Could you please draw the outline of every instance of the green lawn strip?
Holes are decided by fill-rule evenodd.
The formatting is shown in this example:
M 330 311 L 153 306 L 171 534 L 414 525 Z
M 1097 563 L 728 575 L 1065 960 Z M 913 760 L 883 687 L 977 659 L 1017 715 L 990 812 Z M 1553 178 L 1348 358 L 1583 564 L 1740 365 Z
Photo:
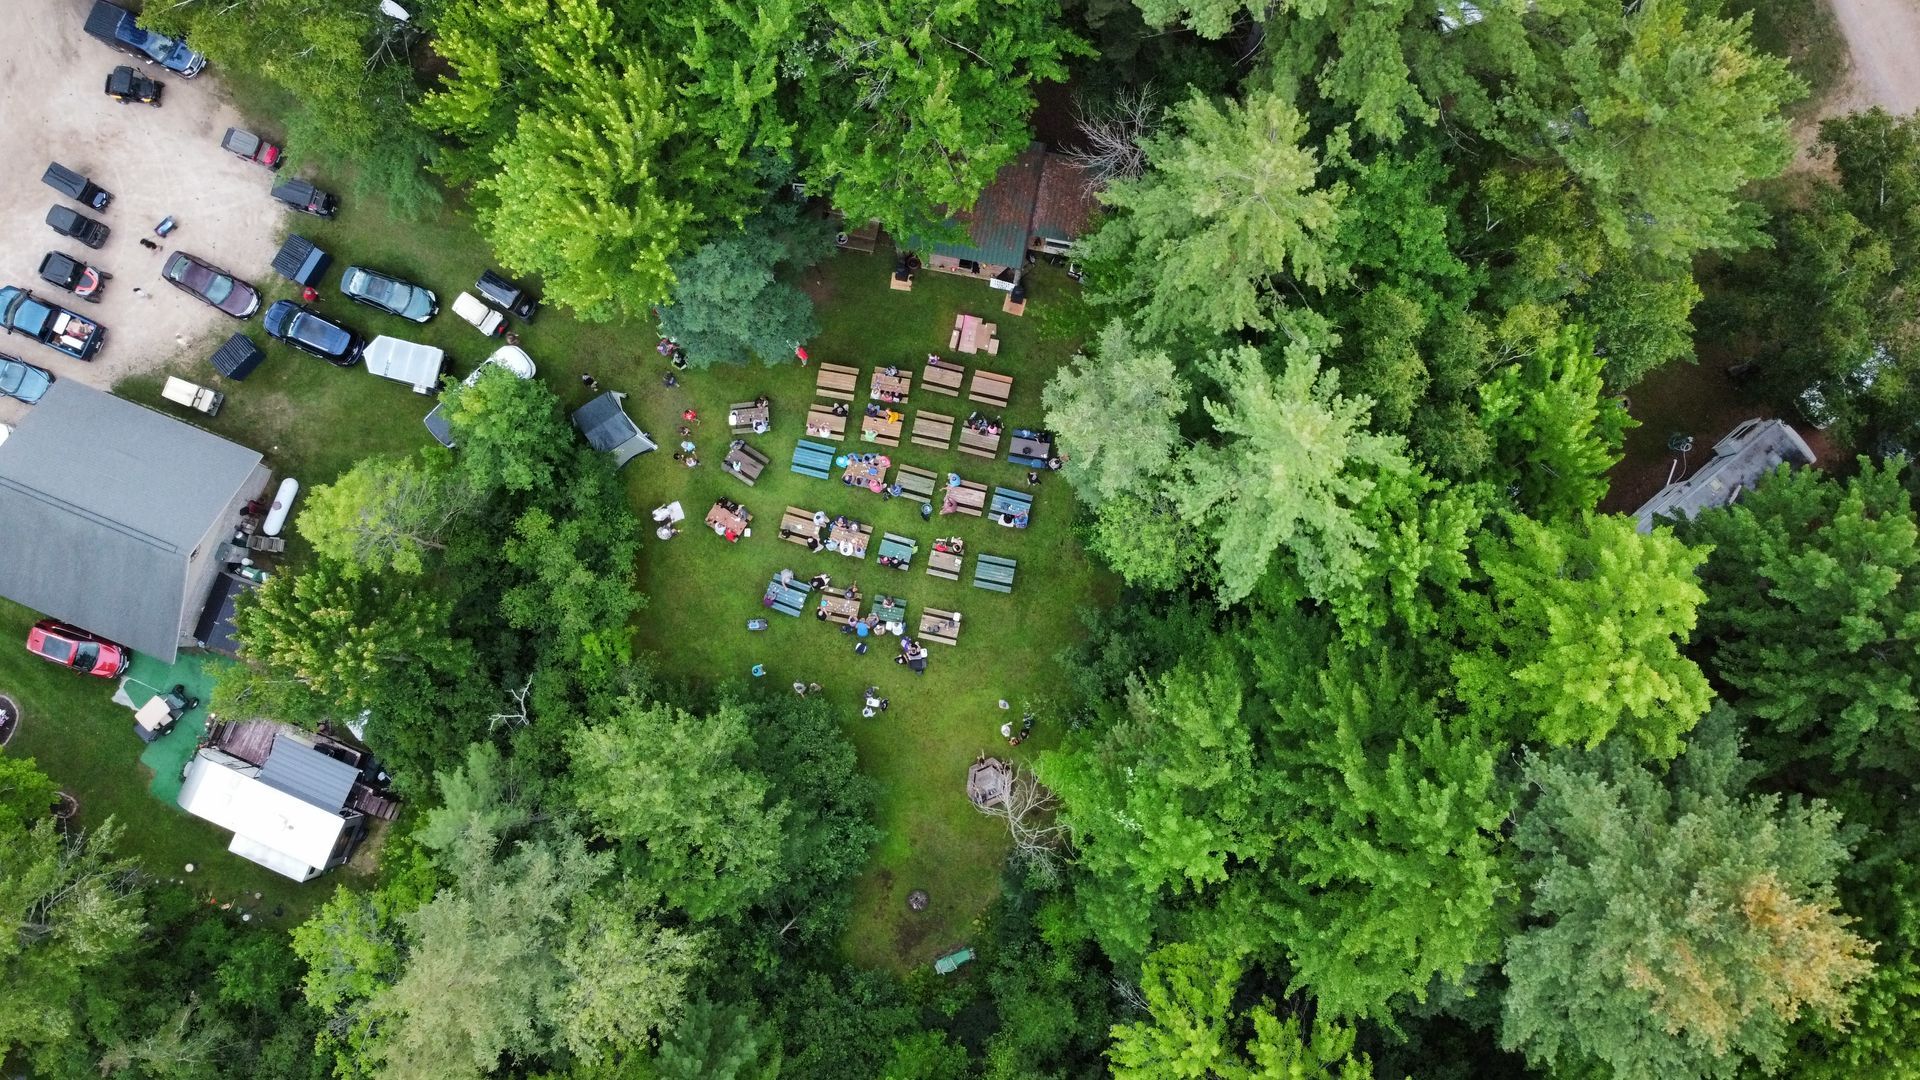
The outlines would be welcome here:
M 149 790 L 149 771 L 139 763 L 146 746 L 133 731 L 132 712 L 112 701 L 116 683 L 77 674 L 30 656 L 22 646 L 35 614 L 16 604 L 0 599 L 0 691 L 18 700 L 25 719 L 4 752 L 34 759 L 40 768 L 81 802 L 80 824 L 92 828 L 112 815 L 124 828 L 119 851 L 140 859 L 150 875 L 184 880 L 208 902 L 232 903 L 275 925 L 293 925 L 329 894 L 336 883 L 352 883 L 352 874 L 338 870 L 324 881 L 302 886 L 226 852 L 232 835 L 159 800 Z
M 650 352 L 643 362 L 594 371 L 604 386 L 634 390 L 628 410 L 664 447 L 627 467 L 629 491 L 637 514 L 677 498 L 689 517 L 681 537 L 650 543 L 639 572 L 650 603 L 638 636 L 669 674 L 770 693 L 790 693 L 792 681 L 819 682 L 843 713 L 865 770 L 880 783 L 879 819 L 887 838 L 859 883 L 846 950 L 860 964 L 906 967 L 924 963 L 960 937 L 997 892 L 999 867 L 1007 849 L 1003 826 L 977 813 L 963 794 L 967 766 L 980 750 L 1023 758 L 1059 737 L 1046 716 L 1032 740 L 1011 752 L 996 730 L 1027 701 L 1042 702 L 1062 678 L 1054 657 L 1081 634 L 1080 610 L 1111 599 L 1112 584 L 1091 565 L 1072 536 L 1078 508 L 1067 485 L 1056 475 L 1029 489 L 1021 466 L 913 446 L 881 449 L 850 434 L 841 449 L 885 452 L 894 460 L 1036 495 L 1032 527 L 1017 531 L 957 513 L 922 522 L 914 499 L 892 499 L 789 472 L 788 463 L 814 395 L 816 368 L 753 366 L 681 373 L 679 389 L 663 388 L 664 361 Z M 919 372 L 929 352 L 1015 377 L 1014 398 L 1003 414 L 1009 426 L 1041 426 L 1039 392 L 1047 377 L 1072 351 L 1073 342 L 1039 342 L 1032 323 L 998 313 L 1000 295 L 978 283 L 923 274 L 910 295 L 886 289 L 887 262 L 844 254 L 809 273 L 808 287 L 822 299 L 822 333 L 808 346 L 813 360 L 859 367 L 863 374 L 890 363 Z M 807 615 L 797 619 L 764 609 L 759 598 L 768 580 L 785 566 L 802 578 L 828 572 L 837 587 L 856 580 L 867 598 L 883 593 L 908 600 L 910 633 L 927 606 L 963 612 L 959 646 L 931 645 L 930 669 L 921 677 L 892 662 L 898 639 L 877 637 L 864 657 L 852 650 L 855 639 Z M 778 541 L 778 520 L 787 505 L 848 515 L 872 525 L 877 540 L 864 561 Z M 773 401 L 774 430 L 748 439 L 772 460 L 751 489 L 718 467 L 727 445 L 726 405 L 763 393 Z M 984 315 L 1000 326 L 1001 355 L 955 356 L 944 345 L 959 310 Z M 755 515 L 754 536 L 730 545 L 700 524 L 713 502 L 722 496 L 741 501 Z M 1020 561 L 1019 583 L 1011 596 L 971 588 L 972 552 L 1005 555 Z M 963 536 L 970 555 L 962 582 L 947 582 L 924 573 L 934 536 Z M 917 540 L 921 551 L 907 572 L 882 569 L 874 561 L 879 534 L 888 530 Z M 671 459 L 682 412 L 691 406 L 701 414 L 693 435 L 702 464 L 690 470 Z M 916 389 L 903 410 L 909 419 L 920 408 L 964 418 L 971 404 Z M 1035 303 L 1077 304 L 1075 289 L 1058 274 L 1047 274 Z M 862 719 L 859 693 L 872 683 L 892 700 L 889 712 Z M 909 913 L 904 897 L 918 887 L 932 896 L 927 912 Z M 771 628 L 756 634 L 744 626 L 750 618 L 768 618 Z M 769 672 L 756 682 L 749 671 L 758 662 Z

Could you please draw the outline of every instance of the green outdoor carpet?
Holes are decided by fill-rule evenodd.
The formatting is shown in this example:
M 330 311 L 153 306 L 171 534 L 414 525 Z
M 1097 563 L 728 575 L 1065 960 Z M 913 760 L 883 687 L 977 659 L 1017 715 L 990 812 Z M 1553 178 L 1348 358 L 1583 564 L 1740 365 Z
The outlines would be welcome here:
M 198 698 L 202 704 L 181 717 L 172 730 L 147 746 L 139 760 L 154 773 L 148 790 L 156 798 L 170 806 L 177 806 L 184 768 L 196 750 L 207 723 L 206 702 L 210 696 L 216 664 L 226 661 L 200 653 L 183 653 L 171 667 L 147 655 L 136 653 L 115 700 L 135 711 L 154 696 L 182 683 L 191 697 Z M 127 736 L 137 738 L 129 715 Z

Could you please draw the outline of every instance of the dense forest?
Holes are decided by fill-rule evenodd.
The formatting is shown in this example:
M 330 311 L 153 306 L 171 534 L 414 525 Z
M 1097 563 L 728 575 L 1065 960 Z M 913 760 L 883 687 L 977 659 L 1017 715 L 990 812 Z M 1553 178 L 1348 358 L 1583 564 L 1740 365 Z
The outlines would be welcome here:
M 632 569 L 649 555 L 611 464 L 575 439 L 541 383 L 489 376 L 445 395 L 460 453 L 370 457 L 312 495 L 297 524 L 314 558 L 241 609 L 245 663 L 221 678 L 216 705 L 312 726 L 358 714 L 411 804 L 366 888 L 340 888 L 291 934 L 225 918 L 116 853 L 126 822 L 65 833 L 42 814 L 53 786 L 27 762 L 0 758 L 0 890 L 17 929 L 0 940 L 0 1042 L 27 1076 L 1012 1080 L 1017 1078 L 1920 1077 L 1920 852 L 1909 799 L 1920 770 L 1920 523 L 1904 453 L 1919 417 L 1920 120 L 1870 112 L 1826 120 L 1800 170 L 1787 113 L 1808 88 L 1738 2 L 1572 0 L 1132 0 L 421 0 L 402 24 L 355 0 L 148 1 L 147 11 L 231 70 L 288 92 L 290 145 L 356 164 L 359 194 L 409 215 L 458 199 L 503 264 L 586 321 L 661 319 L 700 366 L 785 361 L 812 325 L 812 302 L 783 275 L 825 253 L 791 208 L 793 183 L 899 238 L 934 238 L 1030 141 L 1037 109 L 1072 113 L 1065 149 L 1101 182 L 1099 227 L 1074 253 L 1096 321 L 1043 397 L 1085 523 L 1078 539 L 1125 584 L 1071 656 L 1067 735 L 1035 762 L 997 902 L 977 922 L 978 962 L 960 979 L 859 969 L 842 956 L 852 880 L 882 837 L 843 720 L 818 699 L 667 678 L 631 641 L 650 613 Z M 1646 532 L 1601 507 L 1642 377 L 1713 348 L 1787 418 L 1816 387 L 1834 459 L 1778 472 L 1730 506 Z

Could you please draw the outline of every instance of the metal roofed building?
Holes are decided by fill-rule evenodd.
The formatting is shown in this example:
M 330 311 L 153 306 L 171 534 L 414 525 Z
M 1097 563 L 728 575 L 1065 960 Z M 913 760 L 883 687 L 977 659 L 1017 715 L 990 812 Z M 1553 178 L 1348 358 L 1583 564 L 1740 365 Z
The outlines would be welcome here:
M 58 380 L 0 448 L 0 596 L 170 663 L 180 647 L 193 643 L 192 633 L 219 570 L 220 556 L 245 504 L 265 492 L 270 476 L 258 453 L 173 418 L 71 380 Z
M 284 732 L 276 736 L 266 761 L 260 766 L 217 748 L 202 748 L 189 763 L 178 802 L 185 811 L 235 833 L 228 851 L 297 881 L 306 881 L 346 861 L 364 828 L 364 814 L 347 807 L 359 770 Z
M 1017 280 L 1029 251 L 1063 255 L 1086 228 L 1096 202 L 1088 173 L 1035 141 L 999 171 L 968 210 L 953 213 L 949 221 L 965 230 L 966 240 L 947 242 L 910 241 L 910 246 L 931 248 L 926 267 L 940 272 L 993 280 L 1008 288 Z
M 1714 446 L 1715 456 L 1692 475 L 1669 483 L 1636 511 L 1638 532 L 1650 533 L 1659 518 L 1691 520 L 1704 510 L 1733 503 L 1742 491 L 1751 488 L 1782 463 L 1804 466 L 1815 464 L 1816 456 L 1802 437 L 1785 421 L 1756 419 L 1745 420 Z

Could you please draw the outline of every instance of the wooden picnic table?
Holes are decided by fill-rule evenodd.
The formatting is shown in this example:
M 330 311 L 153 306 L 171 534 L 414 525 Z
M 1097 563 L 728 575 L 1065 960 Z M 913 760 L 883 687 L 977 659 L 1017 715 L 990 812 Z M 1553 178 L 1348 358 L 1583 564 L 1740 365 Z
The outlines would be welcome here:
M 828 542 L 831 548 L 851 557 L 864 559 L 866 555 L 872 527 L 862 527 L 860 523 L 849 520 L 848 524 L 831 527 Z
M 822 589 L 819 607 L 826 611 L 829 619 L 842 622 L 858 616 L 860 604 L 858 600 L 847 597 L 844 592 Z
M 956 612 L 948 612 L 924 608 L 920 625 L 920 636 L 942 644 L 955 645 L 960 628 L 960 614 Z
M 908 371 L 900 371 L 895 375 L 889 375 L 883 371 L 877 370 L 871 375 L 870 386 L 870 397 L 876 400 L 898 403 L 906 400 L 910 392 L 912 381 L 912 373 Z
M 770 426 L 770 406 L 747 403 L 734 404 L 729 411 L 729 424 L 734 434 L 743 434 L 751 432 L 762 433 Z
M 756 482 L 769 460 L 744 443 L 731 448 L 723 460 L 723 466 L 751 486 Z
M 962 568 L 963 554 L 950 551 L 942 551 L 937 547 L 928 554 L 929 565 L 928 574 L 950 580 L 958 580 Z
M 928 365 L 923 371 L 921 377 L 923 388 L 929 391 L 951 397 L 956 397 L 960 395 L 967 368 L 945 361 L 937 363 L 929 359 Z
M 807 435 L 813 437 L 831 438 L 837 440 L 843 439 L 846 427 L 846 416 L 835 414 L 830 406 L 816 403 L 810 407 L 805 428 Z
M 981 317 L 963 314 L 957 317 L 955 325 L 955 333 L 950 339 L 950 345 L 963 353 L 972 354 L 977 352 L 981 346 L 982 329 L 984 324 Z
M 717 502 L 705 517 L 705 524 L 718 534 L 724 535 L 730 532 L 737 536 L 744 533 L 751 520 L 751 514 L 743 506 L 738 513 L 728 509 L 722 504 Z
M 850 460 L 843 472 L 843 481 L 867 490 L 874 490 L 874 485 L 885 486 L 885 475 L 890 463 L 882 457 L 880 461 Z
M 1052 456 L 1052 446 L 1051 441 L 1015 435 L 1010 441 L 1009 454 L 1032 458 L 1046 459 Z
M 902 414 L 895 411 L 889 411 L 879 416 L 864 416 L 862 420 L 862 440 L 890 446 L 898 446 L 903 424 Z

